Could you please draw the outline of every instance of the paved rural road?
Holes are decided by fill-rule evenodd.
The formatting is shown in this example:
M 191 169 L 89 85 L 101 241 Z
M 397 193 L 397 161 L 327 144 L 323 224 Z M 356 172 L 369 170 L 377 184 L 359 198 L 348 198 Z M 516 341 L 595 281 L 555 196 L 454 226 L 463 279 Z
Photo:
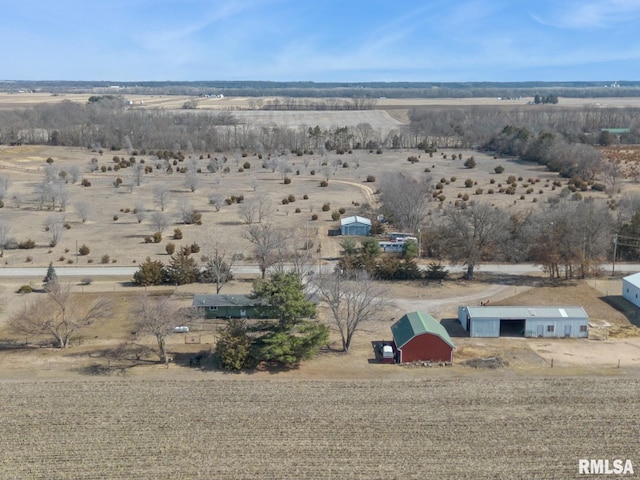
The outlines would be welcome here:
M 90 277 L 106 276 L 131 277 L 137 271 L 139 267 L 87 266 L 73 266 L 69 267 L 61 266 L 55 268 L 58 276 Z M 522 275 L 541 272 L 540 266 L 532 264 L 485 264 L 476 268 L 476 273 L 487 273 L 511 275 Z M 0 267 L 0 278 L 21 277 L 44 277 L 48 267 Z M 245 266 L 234 266 L 232 270 L 234 274 L 256 274 L 261 273 L 257 266 L 247 265 Z M 640 264 L 617 264 L 614 269 L 618 273 L 629 273 L 640 272 Z M 464 270 L 463 266 L 447 266 L 449 272 L 458 273 Z M 333 263 L 323 265 L 323 272 L 330 272 L 333 268 Z M 602 268 L 608 275 L 612 268 L 612 264 L 603 264 Z

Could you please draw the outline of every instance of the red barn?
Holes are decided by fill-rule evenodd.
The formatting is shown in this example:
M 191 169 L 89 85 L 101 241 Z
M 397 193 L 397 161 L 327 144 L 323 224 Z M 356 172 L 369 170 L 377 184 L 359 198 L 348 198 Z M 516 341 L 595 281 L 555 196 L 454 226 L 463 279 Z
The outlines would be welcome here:
M 417 361 L 452 362 L 454 346 L 445 328 L 429 314 L 422 312 L 412 312 L 405 315 L 392 325 L 391 329 L 399 363 L 408 363 Z

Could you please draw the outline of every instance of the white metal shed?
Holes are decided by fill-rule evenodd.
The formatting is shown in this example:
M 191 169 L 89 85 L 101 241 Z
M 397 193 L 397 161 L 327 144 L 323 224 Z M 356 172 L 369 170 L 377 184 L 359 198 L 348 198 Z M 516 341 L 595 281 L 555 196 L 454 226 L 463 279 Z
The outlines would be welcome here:
M 587 338 L 589 317 L 583 307 L 575 306 L 458 306 L 458 319 L 463 328 L 468 331 L 471 337 L 497 337 L 502 336 Z

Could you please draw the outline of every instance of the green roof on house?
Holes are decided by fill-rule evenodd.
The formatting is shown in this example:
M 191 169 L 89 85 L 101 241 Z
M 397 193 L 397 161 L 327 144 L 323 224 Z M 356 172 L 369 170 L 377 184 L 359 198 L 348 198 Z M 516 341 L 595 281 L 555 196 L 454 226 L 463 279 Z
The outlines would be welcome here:
M 395 323 L 391 327 L 393 337 L 397 348 L 401 348 L 415 336 L 425 333 L 429 333 L 438 336 L 453 348 L 455 348 L 453 343 L 449 335 L 444 327 L 428 313 L 415 311 L 406 314 Z

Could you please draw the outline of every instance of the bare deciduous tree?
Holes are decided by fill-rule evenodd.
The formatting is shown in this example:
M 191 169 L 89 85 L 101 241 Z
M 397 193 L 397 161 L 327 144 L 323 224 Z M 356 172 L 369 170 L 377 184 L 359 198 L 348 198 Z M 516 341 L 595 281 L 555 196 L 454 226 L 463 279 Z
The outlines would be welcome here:
M 272 204 L 269 198 L 264 195 L 258 195 L 255 197 L 244 201 L 240 206 L 239 212 L 244 222 L 249 225 L 255 222 L 260 223 L 270 215 L 272 211 Z
M 8 194 L 10 184 L 10 180 L 8 176 L 4 175 L 3 175 L 1 176 L 0 177 L 0 202 L 4 201 Z
M 78 181 L 81 173 L 79 168 L 77 165 L 73 165 L 69 167 L 68 174 L 71 181 L 74 184 Z
M 9 236 L 11 231 L 11 225 L 3 219 L 0 223 L 0 257 L 3 257 L 4 252 L 4 248 L 5 248 L 9 240 Z
M 231 271 L 234 263 L 235 252 L 231 252 L 227 247 L 216 241 L 212 246 L 206 245 L 203 248 L 205 260 L 201 274 L 201 280 L 210 283 L 215 283 L 216 287 L 216 294 L 219 294 L 224 285 L 234 278 Z
M 112 310 L 111 302 L 105 298 L 101 298 L 92 303 L 88 308 L 83 308 L 72 290 L 72 285 L 58 282 L 53 282 L 47 285 L 46 296 L 36 300 L 12 317 L 9 322 L 10 327 L 16 332 L 31 336 L 49 336 L 53 337 L 58 348 L 66 348 L 73 336 L 86 325 L 90 325 L 93 321 L 108 317 Z
M 48 232 L 50 239 L 49 246 L 55 247 L 61 239 L 63 235 L 64 229 L 64 216 L 57 215 L 53 215 L 46 218 L 44 223 L 45 231 Z
M 144 179 L 145 172 L 145 168 L 143 164 L 138 163 L 133 166 L 132 171 L 132 184 L 134 184 L 139 187 L 142 183 Z
M 374 320 L 379 319 L 388 303 L 383 296 L 383 288 L 374 284 L 364 273 L 354 280 L 347 279 L 338 273 L 327 275 L 317 275 L 314 281 L 320 299 L 327 304 L 331 312 L 332 320 L 340 333 L 343 351 L 349 351 L 354 335 L 361 327 L 363 323 Z
M 277 260 L 276 254 L 278 247 L 284 240 L 283 235 L 278 231 L 274 229 L 272 225 L 268 224 L 250 225 L 245 231 L 244 237 L 250 241 L 254 247 L 254 254 L 261 272 L 262 279 L 264 279 L 267 271 Z
M 75 208 L 83 224 L 84 223 L 85 223 L 91 213 L 91 207 L 89 203 L 85 201 L 80 201 L 75 203 Z
M 222 194 L 218 193 L 214 193 L 209 195 L 209 204 L 213 205 L 217 213 L 218 211 L 219 213 L 220 209 L 224 206 L 224 197 Z
M 169 201 L 170 197 L 170 190 L 167 184 L 158 184 L 154 186 L 153 191 L 154 200 L 157 205 L 163 213 Z
M 166 296 L 153 297 L 149 295 L 141 295 L 131 308 L 131 316 L 136 319 L 134 323 L 134 328 L 137 334 L 142 334 L 151 335 L 155 338 L 157 345 L 157 353 L 161 362 L 168 365 L 169 359 L 167 354 L 166 341 L 167 336 L 173 332 L 174 327 L 182 325 L 184 321 L 184 315 L 178 307 Z
M 463 209 L 452 207 L 445 210 L 445 230 L 449 240 L 448 245 L 448 250 L 452 260 L 463 262 L 467 266 L 466 278 L 472 281 L 475 268 L 485 256 L 489 255 L 492 249 L 496 249 L 504 240 L 507 236 L 509 231 L 508 218 L 502 211 L 488 204 L 479 202 L 471 205 L 467 208 Z
M 185 175 L 185 187 L 189 189 L 191 192 L 195 192 L 199 184 L 199 175 L 195 169 L 188 169 Z
M 165 214 L 161 212 L 153 212 L 150 217 L 150 221 L 156 232 L 163 232 L 167 227 L 169 223 L 167 218 Z
M 389 220 L 394 223 L 397 227 L 413 233 L 423 224 L 427 211 L 427 207 L 431 197 L 431 177 L 425 175 L 418 180 L 400 173 L 389 176 L 383 179 L 381 185 L 381 200 L 383 204 L 383 210 L 386 214 Z
M 139 224 L 143 221 L 146 216 L 146 210 L 142 201 L 136 201 L 134 205 L 134 213 Z

